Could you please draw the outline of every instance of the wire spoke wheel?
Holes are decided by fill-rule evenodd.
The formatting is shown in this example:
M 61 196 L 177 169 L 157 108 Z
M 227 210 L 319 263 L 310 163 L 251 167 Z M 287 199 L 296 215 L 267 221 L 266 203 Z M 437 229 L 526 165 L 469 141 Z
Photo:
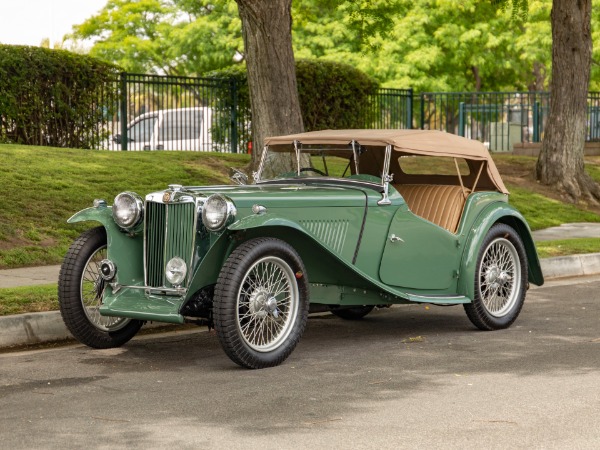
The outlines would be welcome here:
M 522 308 L 525 298 L 527 286 L 527 259 L 523 243 L 518 233 L 511 227 L 505 224 L 496 224 L 489 230 L 480 247 L 475 273 L 474 286 L 474 296 L 472 303 L 464 304 L 464 308 L 468 317 L 475 326 L 482 330 L 495 330 L 509 327 L 517 318 Z
M 489 313 L 496 317 L 504 317 L 511 309 L 517 300 L 519 293 L 517 288 L 521 283 L 521 270 L 519 258 L 516 249 L 512 243 L 504 238 L 498 238 L 491 243 L 485 251 L 481 263 L 479 273 L 479 278 L 481 297 L 484 306 Z
M 302 262 L 298 254 L 289 244 L 274 238 L 256 238 L 243 243 L 233 251 L 223 266 L 216 285 L 213 306 L 215 328 L 221 344 L 226 353 L 233 361 L 241 366 L 254 369 L 275 366 L 284 361 L 291 353 L 297 344 L 305 328 L 308 314 L 309 301 L 308 294 L 308 283 Z
M 106 282 L 100 275 L 100 264 L 102 260 L 107 258 L 107 250 L 105 245 L 94 252 L 88 260 L 83 271 L 81 279 L 81 300 L 84 312 L 90 323 L 100 330 L 105 331 L 115 331 L 120 329 L 127 325 L 130 320 L 125 318 L 105 316 L 101 316 L 99 309 L 101 305 Z
M 238 298 L 238 327 L 243 338 L 249 347 L 260 352 L 266 352 L 274 350 L 288 337 L 297 314 L 299 293 L 294 274 L 289 266 L 279 258 L 270 256 L 261 259 L 254 264 L 247 273 L 240 288 Z

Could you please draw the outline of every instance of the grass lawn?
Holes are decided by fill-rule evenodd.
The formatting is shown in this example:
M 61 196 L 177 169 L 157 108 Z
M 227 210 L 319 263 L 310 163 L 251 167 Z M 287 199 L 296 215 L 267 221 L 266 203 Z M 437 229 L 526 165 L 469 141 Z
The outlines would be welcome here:
M 600 252 L 600 238 L 577 238 L 579 239 L 558 240 L 537 242 L 536 245 L 538 252 L 540 258 L 544 258 L 587 253 L 596 253 Z
M 0 316 L 25 313 L 58 310 L 57 288 L 57 284 L 43 285 L 26 287 L 8 288 L 0 289 Z
M 78 210 L 91 206 L 94 198 L 105 198 L 110 205 L 116 195 L 125 190 L 135 191 L 143 195 L 149 192 L 166 188 L 171 183 L 192 185 L 228 184 L 228 171 L 230 167 L 243 167 L 249 162 L 249 156 L 241 155 L 188 152 L 115 152 L 12 145 L 0 145 L 0 158 L 2 165 L 0 172 L 0 184 L 5 190 L 0 203 L 0 268 L 9 268 L 60 263 L 72 240 L 90 225 L 83 224 L 71 225 L 66 223 L 67 219 Z

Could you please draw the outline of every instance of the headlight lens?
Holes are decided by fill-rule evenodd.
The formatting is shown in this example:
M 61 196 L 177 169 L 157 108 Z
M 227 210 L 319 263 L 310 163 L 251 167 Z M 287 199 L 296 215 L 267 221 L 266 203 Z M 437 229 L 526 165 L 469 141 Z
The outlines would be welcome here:
M 140 196 L 131 192 L 123 192 L 115 197 L 114 203 L 112 209 L 112 214 L 115 221 L 122 228 L 129 230 L 139 224 L 143 216 L 143 202 Z
M 234 216 L 236 211 L 233 203 L 223 196 L 219 194 L 214 194 L 209 197 L 204 204 L 202 212 L 202 218 L 204 226 L 210 231 L 219 231 L 225 227 L 230 217 Z
M 174 286 L 179 286 L 183 281 L 187 273 L 187 266 L 184 260 L 178 257 L 174 257 L 167 263 L 165 272 L 167 280 Z

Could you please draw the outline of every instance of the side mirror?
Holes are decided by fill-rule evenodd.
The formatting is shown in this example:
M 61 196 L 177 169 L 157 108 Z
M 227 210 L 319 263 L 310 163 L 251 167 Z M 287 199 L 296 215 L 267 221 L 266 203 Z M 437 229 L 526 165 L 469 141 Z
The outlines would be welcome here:
M 230 179 L 235 183 L 239 185 L 247 185 L 248 183 L 248 175 L 238 169 L 232 168 L 230 170 Z

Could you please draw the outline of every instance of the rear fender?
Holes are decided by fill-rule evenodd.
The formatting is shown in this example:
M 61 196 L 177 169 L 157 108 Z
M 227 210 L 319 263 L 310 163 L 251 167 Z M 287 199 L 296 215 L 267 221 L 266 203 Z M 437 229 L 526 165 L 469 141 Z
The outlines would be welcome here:
M 524 245 L 528 262 L 528 280 L 535 285 L 542 285 L 544 281 L 539 260 L 529 226 L 523 216 L 511 206 L 503 202 L 498 202 L 491 204 L 482 211 L 474 222 L 465 244 L 458 283 L 458 292 L 470 299 L 474 299 L 474 282 L 479 251 L 485 237 L 492 226 L 497 223 L 503 223 L 512 227 L 519 234 Z

